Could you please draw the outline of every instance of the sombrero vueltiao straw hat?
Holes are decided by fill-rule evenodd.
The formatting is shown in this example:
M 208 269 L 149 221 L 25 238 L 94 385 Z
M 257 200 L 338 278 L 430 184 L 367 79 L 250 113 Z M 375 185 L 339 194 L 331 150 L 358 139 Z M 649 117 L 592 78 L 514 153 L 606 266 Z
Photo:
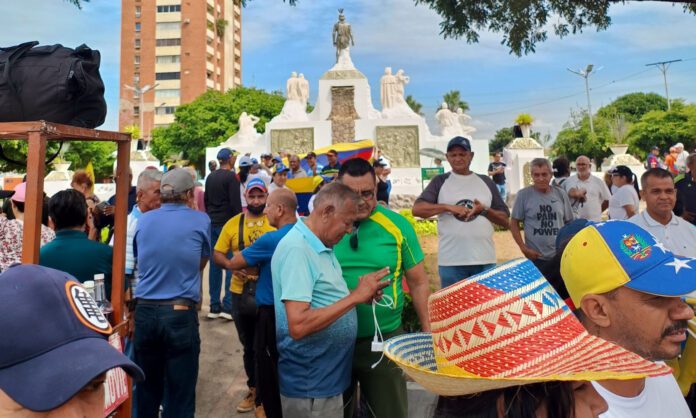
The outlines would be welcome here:
M 614 344 L 589 334 L 550 284 L 530 261 L 519 259 L 504 264 L 434 293 L 429 297 L 429 312 L 432 334 L 424 333 L 406 334 L 389 339 L 385 345 L 385 354 L 417 382 L 432 392 L 447 396 L 464 395 L 513 386 L 539 382 L 617 379 L 624 380 L 668 374 L 672 370 L 667 366 L 651 362 Z

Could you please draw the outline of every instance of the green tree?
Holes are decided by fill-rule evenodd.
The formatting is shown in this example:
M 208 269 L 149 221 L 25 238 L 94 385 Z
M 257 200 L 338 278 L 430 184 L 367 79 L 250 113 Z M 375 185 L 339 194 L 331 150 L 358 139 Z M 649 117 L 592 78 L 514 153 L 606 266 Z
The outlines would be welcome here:
M 505 127 L 496 131 L 493 139 L 489 143 L 489 151 L 492 153 L 498 152 L 502 152 L 504 147 L 514 139 L 513 127 Z
M 447 104 L 449 109 L 454 112 L 457 108 L 461 108 L 463 112 L 467 112 L 470 108 L 468 103 L 462 100 L 459 90 L 453 90 L 448 92 L 443 95 L 443 102 Z
M 105 178 L 113 175 L 114 153 L 116 150 L 116 144 L 112 142 L 82 141 L 72 141 L 68 150 L 63 155 L 63 159 L 71 162 L 71 170 L 84 169 L 90 161 L 92 163 L 96 181 L 100 182 Z
M 405 99 L 406 102 L 413 111 L 418 114 L 422 116 L 423 114 L 421 110 L 422 110 L 422 104 L 414 99 L 412 95 L 408 95 Z
M 652 111 L 645 114 L 639 121 L 632 125 L 627 138 L 631 151 L 636 153 L 645 158 L 651 147 L 656 145 L 663 151 L 678 142 L 682 142 L 687 150 L 692 150 L 696 145 L 696 105 L 692 104 L 687 105 L 677 102 L 677 104 L 673 103 L 671 111 Z
M 636 123 L 645 114 L 654 110 L 667 110 L 667 100 L 661 95 L 654 93 L 647 93 L 637 92 L 624 95 L 618 98 L 609 104 L 598 109 L 597 115 L 609 119 L 613 119 L 619 116 L 623 116 L 628 123 Z
M 581 155 L 585 155 L 594 160 L 598 167 L 602 160 L 611 154 L 608 145 L 614 142 L 609 121 L 601 117 L 595 116 L 593 120 L 595 129 L 594 133 L 590 132 L 589 123 L 589 119 L 586 112 L 571 112 L 571 120 L 564 124 L 564 128 L 558 133 L 555 141 L 551 148 L 554 155 L 565 155 L 570 161 L 574 160 Z
M 444 20 L 440 23 L 441 33 L 444 38 L 465 39 L 469 43 L 478 43 L 480 31 L 497 32 L 503 35 L 501 43 L 509 48 L 511 53 L 518 56 L 535 52 L 535 47 L 537 43 L 546 41 L 548 36 L 547 29 L 551 25 L 555 34 L 561 38 L 571 34 L 581 33 L 585 27 L 594 27 L 598 31 L 607 29 L 611 24 L 611 19 L 608 13 L 610 5 L 627 2 L 624 0 L 583 1 L 571 0 L 547 0 L 505 1 L 483 0 L 473 1 L 429 0 L 415 0 L 415 4 L 423 4 L 436 11 Z M 684 0 L 671 3 L 684 3 L 684 11 L 696 14 L 696 5 L 689 1 Z
M 259 89 L 238 87 L 223 93 L 211 89 L 192 102 L 181 106 L 176 109 L 174 122 L 167 127 L 154 129 L 152 133 L 153 139 L 151 146 L 153 154 L 163 161 L 174 155 L 181 155 L 180 159 L 188 160 L 198 167 L 203 167 L 205 154 L 205 148 L 217 145 L 226 140 L 238 130 L 238 118 L 242 112 L 250 113 L 259 117 L 260 121 L 256 124 L 256 128 L 259 132 L 263 132 L 266 123 L 280 112 L 284 103 L 284 98 L 279 92 L 269 93 Z
M 91 0 L 64 0 L 74 5 L 80 9 L 82 8 L 82 2 L 88 2 Z M 96 171 L 95 174 L 96 176 Z

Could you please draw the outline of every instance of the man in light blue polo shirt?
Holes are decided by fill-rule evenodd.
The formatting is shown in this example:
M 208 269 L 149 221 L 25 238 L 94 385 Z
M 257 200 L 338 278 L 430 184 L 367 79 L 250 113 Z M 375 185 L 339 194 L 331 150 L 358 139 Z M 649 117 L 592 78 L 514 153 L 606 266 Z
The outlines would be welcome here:
M 357 332 L 357 319 L 354 307 L 360 303 L 367 303 L 382 296 L 382 289 L 390 284 L 380 280 L 388 274 L 388 267 L 363 276 L 355 290 L 350 293 L 343 278 L 341 269 L 332 249 L 353 226 L 361 199 L 346 186 L 337 182 L 324 187 L 315 197 L 314 210 L 306 219 L 298 221 L 277 246 L 271 262 L 279 360 L 278 367 L 283 418 L 315 416 L 343 418 L 343 393 L 350 383 L 353 349 Z
M 206 214 L 192 209 L 188 206 L 194 199 L 194 184 L 190 173 L 184 169 L 177 168 L 162 175 L 160 188 L 162 207 L 140 215 L 137 225 L 134 242 L 134 253 L 137 260 L 139 279 L 135 294 L 136 298 L 134 345 L 136 362 L 148 376 L 145 381 L 138 384 L 136 404 L 137 415 L 141 417 L 158 417 L 159 409 L 165 398 L 163 416 L 195 417 L 195 392 L 198 374 L 200 343 L 196 305 L 201 299 L 201 272 L 210 256 L 210 220 Z

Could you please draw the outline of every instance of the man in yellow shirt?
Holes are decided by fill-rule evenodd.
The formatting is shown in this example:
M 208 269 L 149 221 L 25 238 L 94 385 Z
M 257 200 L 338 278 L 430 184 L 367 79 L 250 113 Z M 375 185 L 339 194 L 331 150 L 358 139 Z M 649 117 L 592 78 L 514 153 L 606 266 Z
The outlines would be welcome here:
M 264 181 L 259 178 L 252 178 L 247 184 L 245 195 L 247 203 L 247 212 L 239 214 L 230 219 L 223 227 L 219 238 L 214 249 L 214 262 L 223 267 L 227 259 L 226 255 L 230 250 L 233 254 L 251 245 L 254 241 L 267 232 L 275 230 L 270 224 L 264 212 L 268 192 Z M 255 310 L 248 311 L 246 301 L 253 298 L 253 294 L 249 299 L 244 293 L 246 281 L 258 279 L 258 273 L 249 271 L 234 271 L 230 288 L 232 295 L 232 315 L 238 334 L 239 339 L 243 346 L 243 358 L 245 371 L 248 377 L 247 384 L 250 390 L 237 407 L 237 412 L 248 412 L 253 410 L 255 406 L 256 389 L 254 359 L 254 348 Z

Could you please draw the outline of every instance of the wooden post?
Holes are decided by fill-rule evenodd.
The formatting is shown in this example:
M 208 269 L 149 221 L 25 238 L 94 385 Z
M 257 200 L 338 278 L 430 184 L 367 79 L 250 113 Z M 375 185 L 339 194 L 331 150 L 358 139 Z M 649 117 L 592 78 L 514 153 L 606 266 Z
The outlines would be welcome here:
M 131 186 L 129 173 L 130 151 L 130 141 L 117 143 L 116 193 L 114 217 L 114 240 L 112 266 L 112 292 L 111 299 L 113 310 L 113 317 L 112 321 L 116 326 L 124 320 L 124 294 L 126 238 L 128 194 Z M 129 397 L 117 410 L 115 418 L 130 418 L 132 405 L 132 379 L 128 377 Z M 128 332 L 129 326 L 127 325 L 121 329 L 120 333 L 123 337 Z
M 46 140 L 40 131 L 33 131 L 28 133 L 28 146 L 27 167 L 31 167 L 32 169 L 27 170 L 27 178 L 23 233 L 22 259 L 22 263 L 27 264 L 38 264 L 40 247 L 43 203 L 43 191 L 45 172 Z

